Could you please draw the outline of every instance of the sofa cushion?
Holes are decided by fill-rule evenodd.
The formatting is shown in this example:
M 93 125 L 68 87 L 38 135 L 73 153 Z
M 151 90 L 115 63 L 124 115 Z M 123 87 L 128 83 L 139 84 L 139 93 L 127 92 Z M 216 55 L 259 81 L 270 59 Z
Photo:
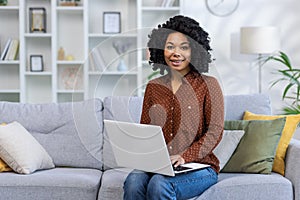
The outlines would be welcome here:
M 42 200 L 65 199 L 80 200 L 97 199 L 98 190 L 100 186 L 100 182 L 102 174 L 101 170 L 94 169 L 72 168 L 57 168 L 48 170 L 38 171 L 30 175 L 26 175 L 26 176 L 10 172 L 4 173 L 0 173 L 0 189 L 1 199 L 26 200 L 33 200 L 37 199 Z
M 115 200 L 119 199 L 123 199 L 123 195 L 124 193 L 123 188 L 123 184 L 125 180 L 128 175 L 132 170 L 133 169 L 125 168 L 114 168 L 116 169 L 112 169 L 106 170 L 103 174 L 101 183 L 101 187 L 99 191 L 98 200 L 110 200 L 115 199 Z
M 4 126 L 0 126 L 0 156 L 15 172 L 23 174 L 29 174 L 37 170 L 53 168 L 54 164 L 52 159 L 46 151 L 37 141 L 20 123 L 16 122 L 12 122 Z
M 281 118 L 273 120 L 265 120 L 261 121 L 257 120 L 249 121 L 240 120 L 232 121 L 225 121 L 224 129 L 233 130 L 245 130 L 245 133 L 234 153 L 228 162 L 222 170 L 222 172 L 236 172 L 255 173 L 259 173 L 270 174 L 272 170 L 273 163 L 277 147 L 283 128 L 285 124 L 285 118 Z
M 207 199 L 216 200 L 239 200 L 245 199 L 266 200 L 270 199 L 275 200 L 282 200 L 293 199 L 293 187 L 290 181 L 284 177 L 276 173 L 273 173 L 269 175 L 261 174 L 250 174 L 228 173 L 220 173 L 219 176 L 218 183 L 214 185 L 205 191 L 202 195 L 194 200 L 209 200 Z
M 273 171 L 282 174 L 280 175 L 284 175 L 285 167 L 285 157 L 288 146 L 300 121 L 300 114 L 296 115 L 272 115 L 274 116 L 268 115 L 259 115 L 246 111 L 244 115 L 244 120 L 270 120 L 279 118 L 286 117 L 286 121 L 282 135 L 279 142 L 274 161 L 273 167 Z
M 13 121 L 17 121 L 25 127 L 45 149 L 52 158 L 56 166 L 88 167 L 102 169 L 102 133 L 103 129 L 102 120 L 102 111 L 103 107 L 101 99 L 92 99 L 87 101 L 77 102 L 61 103 L 57 104 L 53 103 L 43 104 L 28 104 L 5 102 L 0 102 L 0 123 L 5 122 L 9 123 Z
M 220 142 L 217 146 L 213 151 L 213 152 L 218 159 L 219 159 L 220 165 L 220 169 L 221 171 L 231 157 L 239 143 L 245 132 L 244 130 L 224 130 L 222 138 Z

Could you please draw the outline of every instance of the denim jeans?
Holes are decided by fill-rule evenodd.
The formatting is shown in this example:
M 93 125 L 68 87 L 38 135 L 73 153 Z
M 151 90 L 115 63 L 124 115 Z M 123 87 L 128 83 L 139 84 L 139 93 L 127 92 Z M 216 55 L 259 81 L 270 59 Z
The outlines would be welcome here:
M 211 168 L 207 168 L 201 170 L 180 174 L 173 177 L 166 176 L 158 174 L 148 173 L 136 170 L 135 170 L 129 174 L 124 183 L 124 200 L 140 200 L 144 199 L 151 200 L 163 200 L 188 199 L 199 195 L 203 193 L 204 191 L 217 182 L 218 176 L 216 172 Z

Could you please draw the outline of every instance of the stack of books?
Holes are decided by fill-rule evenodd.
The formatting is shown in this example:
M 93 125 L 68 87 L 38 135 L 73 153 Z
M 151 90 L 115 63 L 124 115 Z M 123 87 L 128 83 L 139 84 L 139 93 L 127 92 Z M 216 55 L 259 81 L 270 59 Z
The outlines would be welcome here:
M 9 38 L 6 43 L 4 48 L 1 54 L 1 56 L 0 60 L 16 60 L 19 48 L 19 40 L 17 39 L 13 39 Z

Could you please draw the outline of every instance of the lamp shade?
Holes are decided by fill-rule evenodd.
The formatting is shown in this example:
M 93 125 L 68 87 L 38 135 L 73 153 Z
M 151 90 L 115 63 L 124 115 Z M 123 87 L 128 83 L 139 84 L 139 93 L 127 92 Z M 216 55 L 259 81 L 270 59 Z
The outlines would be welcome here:
M 268 54 L 272 53 L 280 48 L 280 33 L 278 28 L 276 27 L 269 26 L 265 27 L 241 27 L 240 32 L 240 49 L 241 53 L 252 54 Z

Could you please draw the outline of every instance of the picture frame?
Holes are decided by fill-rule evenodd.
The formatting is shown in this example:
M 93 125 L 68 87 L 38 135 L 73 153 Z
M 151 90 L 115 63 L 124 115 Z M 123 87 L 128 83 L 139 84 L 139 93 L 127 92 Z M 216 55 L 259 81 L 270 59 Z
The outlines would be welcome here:
M 43 63 L 43 56 L 41 55 L 30 55 L 30 71 L 33 72 L 42 72 L 44 68 Z
M 29 10 L 29 32 L 31 33 L 38 32 L 42 33 L 46 33 L 46 9 L 41 7 L 37 8 L 30 7 Z
M 119 12 L 104 12 L 103 15 L 103 33 L 108 34 L 112 34 L 121 33 L 121 13 Z

